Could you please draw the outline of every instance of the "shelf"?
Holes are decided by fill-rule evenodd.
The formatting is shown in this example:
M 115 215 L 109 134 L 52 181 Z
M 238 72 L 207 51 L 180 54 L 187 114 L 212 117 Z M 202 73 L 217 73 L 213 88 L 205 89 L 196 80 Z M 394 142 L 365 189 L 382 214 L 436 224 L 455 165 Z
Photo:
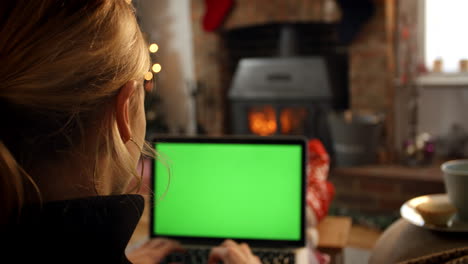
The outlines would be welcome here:
M 417 77 L 416 82 L 418 86 L 430 88 L 468 88 L 468 73 L 450 73 L 452 74 L 446 73 L 447 74 L 441 73 L 429 73 L 431 74 L 423 75 Z

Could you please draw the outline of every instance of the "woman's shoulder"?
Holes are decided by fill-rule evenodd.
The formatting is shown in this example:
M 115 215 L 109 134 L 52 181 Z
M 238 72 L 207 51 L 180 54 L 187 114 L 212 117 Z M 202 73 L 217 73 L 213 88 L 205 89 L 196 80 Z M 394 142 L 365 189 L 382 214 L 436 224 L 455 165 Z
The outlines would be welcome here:
M 8 241 L 8 247 L 3 249 L 12 252 L 19 249 L 29 253 L 17 257 L 29 261 L 32 256 L 41 260 L 47 260 L 51 254 L 62 255 L 74 256 L 72 260 L 62 259 L 63 263 L 68 263 L 78 260 L 88 263 L 90 259 L 102 256 L 106 263 L 111 259 L 119 260 L 111 263 L 118 263 L 122 260 L 126 260 L 124 252 L 128 242 L 144 210 L 144 198 L 140 195 L 113 195 L 111 196 L 99 196 L 59 201 L 52 201 L 38 205 L 28 205 L 21 210 L 17 218 L 4 231 L 2 237 Z

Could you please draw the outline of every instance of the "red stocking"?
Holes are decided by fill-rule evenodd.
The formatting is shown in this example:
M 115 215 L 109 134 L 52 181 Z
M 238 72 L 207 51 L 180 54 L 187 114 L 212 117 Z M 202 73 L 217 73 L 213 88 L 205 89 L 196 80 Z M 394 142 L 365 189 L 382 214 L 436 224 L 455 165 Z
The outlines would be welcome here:
M 220 26 L 228 12 L 231 8 L 233 4 L 234 0 L 205 0 L 205 6 L 206 10 L 203 18 L 203 27 L 205 31 L 214 31 Z

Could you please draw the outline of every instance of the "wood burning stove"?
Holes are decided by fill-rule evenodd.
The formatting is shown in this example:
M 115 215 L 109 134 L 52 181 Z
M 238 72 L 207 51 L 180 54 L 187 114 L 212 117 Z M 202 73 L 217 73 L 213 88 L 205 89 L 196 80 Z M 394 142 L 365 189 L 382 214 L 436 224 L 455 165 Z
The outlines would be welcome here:
M 232 56 L 236 66 L 228 92 L 230 132 L 234 134 L 279 135 L 304 135 L 310 138 L 319 138 L 331 154 L 331 137 L 328 126 L 327 117 L 330 111 L 348 108 L 348 59 L 346 50 L 334 42 L 333 26 L 329 25 L 282 24 L 241 30 L 234 32 L 227 37 L 228 47 L 232 47 Z M 251 54 L 256 51 L 248 47 L 257 47 L 258 52 L 263 52 L 264 56 L 244 57 L 239 54 Z M 264 52 L 269 50 L 273 52 L 275 44 L 277 52 L 271 56 L 265 56 Z M 266 43 L 266 49 L 261 48 L 262 43 Z M 254 38 L 259 35 L 258 39 Z
M 235 73 L 229 95 L 231 103 L 231 125 L 233 134 L 253 134 L 266 136 L 271 135 L 304 135 L 310 138 L 319 138 L 328 149 L 331 143 L 327 122 L 327 115 L 334 107 L 336 100 L 329 79 L 326 60 L 321 57 L 291 57 L 289 58 L 246 58 L 241 60 Z

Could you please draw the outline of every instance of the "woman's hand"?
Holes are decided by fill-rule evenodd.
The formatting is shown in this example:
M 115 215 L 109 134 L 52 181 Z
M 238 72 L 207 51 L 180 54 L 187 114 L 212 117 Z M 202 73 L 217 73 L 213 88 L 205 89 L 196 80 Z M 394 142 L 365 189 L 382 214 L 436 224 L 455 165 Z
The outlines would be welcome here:
M 225 264 L 261 264 L 260 259 L 252 253 L 250 247 L 245 243 L 238 244 L 232 240 L 225 240 L 220 246 L 212 248 L 208 261 L 208 264 L 215 264 L 221 261 Z
M 181 245 L 176 241 L 168 239 L 162 238 L 156 238 L 148 241 L 144 243 L 144 244 L 128 253 L 127 252 L 127 257 L 129 261 L 135 264 L 152 264 L 161 262 L 163 259 L 171 253 L 177 251 L 184 251 Z

